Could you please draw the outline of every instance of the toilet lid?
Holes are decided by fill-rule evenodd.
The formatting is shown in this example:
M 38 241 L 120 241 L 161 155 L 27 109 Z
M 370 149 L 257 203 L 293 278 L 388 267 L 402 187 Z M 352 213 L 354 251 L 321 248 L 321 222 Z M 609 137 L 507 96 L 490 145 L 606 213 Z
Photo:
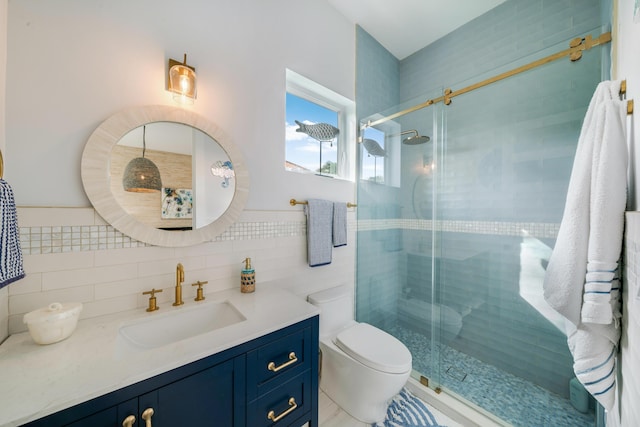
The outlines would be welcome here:
M 356 360 L 373 369 L 383 372 L 395 374 L 404 373 L 410 370 L 412 366 L 412 359 L 411 354 L 405 345 L 394 337 L 387 333 L 373 326 L 366 323 L 358 323 L 353 326 L 341 332 L 336 336 L 335 343 L 340 349 Z

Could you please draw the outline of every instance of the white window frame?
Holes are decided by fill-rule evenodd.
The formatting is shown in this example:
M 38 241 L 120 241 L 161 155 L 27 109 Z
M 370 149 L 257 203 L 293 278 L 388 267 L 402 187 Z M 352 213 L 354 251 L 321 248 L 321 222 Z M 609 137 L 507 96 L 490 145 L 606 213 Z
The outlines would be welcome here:
M 337 172 L 335 178 L 355 181 L 355 165 L 356 125 L 355 102 L 289 69 L 286 69 L 286 92 L 304 99 L 336 112 L 338 116 L 338 128 L 340 132 L 337 137 Z M 294 171 L 287 172 L 298 173 Z

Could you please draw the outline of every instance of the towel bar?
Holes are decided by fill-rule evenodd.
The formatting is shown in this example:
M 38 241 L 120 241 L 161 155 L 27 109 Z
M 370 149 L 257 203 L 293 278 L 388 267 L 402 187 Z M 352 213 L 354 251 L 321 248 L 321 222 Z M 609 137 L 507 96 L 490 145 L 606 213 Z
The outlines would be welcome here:
M 306 201 L 299 201 L 293 198 L 289 202 L 291 206 L 294 206 L 299 204 L 302 205 L 306 205 L 309 203 Z M 347 203 L 347 208 L 353 208 L 357 207 L 357 204 L 351 203 L 349 203 L 351 202 Z

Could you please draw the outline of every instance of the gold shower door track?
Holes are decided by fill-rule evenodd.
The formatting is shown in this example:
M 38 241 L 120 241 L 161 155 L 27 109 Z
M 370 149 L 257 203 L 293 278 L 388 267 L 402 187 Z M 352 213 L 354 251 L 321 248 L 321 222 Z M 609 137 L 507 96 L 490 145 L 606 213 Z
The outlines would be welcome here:
M 443 101 L 445 105 L 449 105 L 452 98 L 456 97 L 507 78 L 524 72 L 540 66 L 568 56 L 572 62 L 581 59 L 583 51 L 588 50 L 595 46 L 601 45 L 611 41 L 611 32 L 606 32 L 594 39 L 590 34 L 584 38 L 576 38 L 571 40 L 567 49 L 537 60 L 528 64 L 524 65 L 455 91 L 453 91 L 449 88 L 445 89 L 444 95 L 427 101 L 385 117 L 372 121 L 368 121 L 362 128 L 371 127 L 424 108 Z M 627 110 L 630 115 L 632 113 L 633 101 L 629 101 Z

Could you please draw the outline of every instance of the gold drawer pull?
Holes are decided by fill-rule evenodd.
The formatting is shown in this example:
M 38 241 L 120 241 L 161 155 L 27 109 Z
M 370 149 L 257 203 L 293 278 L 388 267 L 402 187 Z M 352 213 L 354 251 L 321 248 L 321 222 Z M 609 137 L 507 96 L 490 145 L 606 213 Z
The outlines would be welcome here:
M 135 422 L 136 419 L 134 415 L 128 415 L 123 421 L 122 426 L 125 427 L 132 427 Z
M 274 423 L 277 422 L 289 414 L 297 408 L 297 405 L 294 398 L 295 397 L 291 397 L 288 402 L 288 403 L 290 407 L 278 416 L 275 416 L 275 412 L 273 410 L 268 413 L 267 417 L 268 419 L 273 421 Z
M 279 366 L 275 366 L 275 362 L 270 362 L 267 367 L 268 370 L 275 372 L 277 372 L 284 368 L 285 368 L 297 362 L 298 360 L 296 356 L 295 352 L 291 352 L 288 357 L 289 361 L 286 362 Z
M 142 413 L 141 418 L 146 421 L 145 422 L 146 427 L 152 427 L 152 416 L 154 415 L 154 411 L 152 408 L 148 408 Z

